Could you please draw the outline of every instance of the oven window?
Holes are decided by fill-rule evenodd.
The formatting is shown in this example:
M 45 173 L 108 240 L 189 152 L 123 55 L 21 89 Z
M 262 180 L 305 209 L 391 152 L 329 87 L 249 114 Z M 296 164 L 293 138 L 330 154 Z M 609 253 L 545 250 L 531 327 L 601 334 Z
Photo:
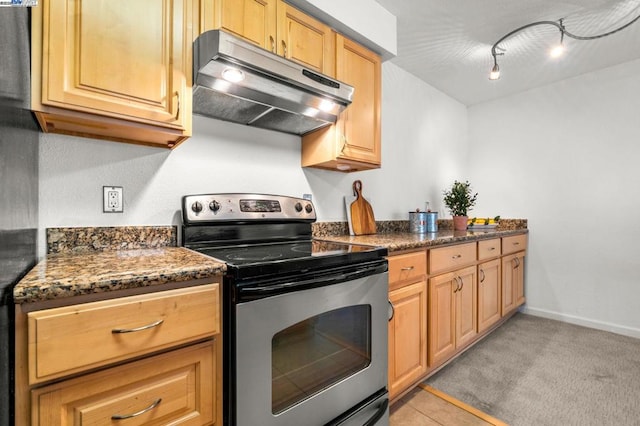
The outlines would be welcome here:
M 368 366 L 371 361 L 371 307 L 367 305 L 355 305 L 324 313 L 307 319 L 277 333 L 272 340 L 272 413 L 277 414 Z

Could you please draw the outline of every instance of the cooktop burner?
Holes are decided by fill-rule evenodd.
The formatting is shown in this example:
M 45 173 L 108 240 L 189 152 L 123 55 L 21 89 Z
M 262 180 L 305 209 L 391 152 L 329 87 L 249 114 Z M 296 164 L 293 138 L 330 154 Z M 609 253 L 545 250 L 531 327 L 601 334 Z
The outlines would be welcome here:
M 351 253 L 376 251 L 376 247 L 348 244 L 318 240 L 313 241 L 286 243 L 258 244 L 254 245 L 200 248 L 197 251 L 236 267 L 281 261 L 291 261 L 343 255 Z

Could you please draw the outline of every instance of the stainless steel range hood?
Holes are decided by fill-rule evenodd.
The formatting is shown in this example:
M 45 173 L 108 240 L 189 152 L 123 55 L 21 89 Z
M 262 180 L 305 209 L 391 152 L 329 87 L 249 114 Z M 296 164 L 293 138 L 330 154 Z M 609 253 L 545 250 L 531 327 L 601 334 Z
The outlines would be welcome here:
M 300 65 L 242 40 L 223 31 L 213 30 L 201 34 L 194 43 L 193 76 L 194 83 L 193 96 L 193 113 L 224 120 L 294 134 L 301 135 L 336 122 L 339 113 L 352 102 L 354 88 L 329 77 L 307 69 Z

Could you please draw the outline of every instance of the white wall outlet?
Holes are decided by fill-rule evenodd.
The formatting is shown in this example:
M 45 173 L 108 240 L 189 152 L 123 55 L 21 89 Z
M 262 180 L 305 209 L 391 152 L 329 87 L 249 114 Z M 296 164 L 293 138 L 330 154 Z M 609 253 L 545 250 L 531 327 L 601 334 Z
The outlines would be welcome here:
M 103 186 L 103 213 L 123 213 L 123 188 L 114 186 Z

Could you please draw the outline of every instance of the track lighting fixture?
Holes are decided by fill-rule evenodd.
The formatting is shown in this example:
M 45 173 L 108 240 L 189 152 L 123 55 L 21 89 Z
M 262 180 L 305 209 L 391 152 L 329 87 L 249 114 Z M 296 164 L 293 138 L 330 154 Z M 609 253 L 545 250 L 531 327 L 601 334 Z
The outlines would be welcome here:
M 640 14 L 631 21 L 619 27 L 605 33 L 591 36 L 582 36 L 571 33 L 565 27 L 562 18 L 557 21 L 538 21 L 519 27 L 500 38 L 491 48 L 491 52 L 494 61 L 494 65 L 489 76 L 489 80 L 498 80 L 500 77 L 500 69 L 497 60 L 497 56 L 504 55 L 505 49 L 499 47 L 500 43 L 520 32 L 529 28 L 541 25 L 548 25 L 555 26 L 560 32 L 560 43 L 551 49 L 549 53 L 551 57 L 556 58 L 560 56 L 565 52 L 564 37 L 565 36 L 578 40 L 592 40 L 608 36 L 621 31 L 640 19 Z M 502 52 L 497 52 L 498 49 Z

